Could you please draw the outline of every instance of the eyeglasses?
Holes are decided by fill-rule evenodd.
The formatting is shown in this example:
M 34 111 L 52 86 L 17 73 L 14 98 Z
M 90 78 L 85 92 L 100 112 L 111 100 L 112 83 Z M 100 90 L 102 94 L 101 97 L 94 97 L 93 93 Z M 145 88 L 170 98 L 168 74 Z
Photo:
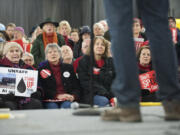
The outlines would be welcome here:
M 30 59 L 25 59 L 23 60 L 27 62 L 28 61 L 32 62 L 34 60 Z

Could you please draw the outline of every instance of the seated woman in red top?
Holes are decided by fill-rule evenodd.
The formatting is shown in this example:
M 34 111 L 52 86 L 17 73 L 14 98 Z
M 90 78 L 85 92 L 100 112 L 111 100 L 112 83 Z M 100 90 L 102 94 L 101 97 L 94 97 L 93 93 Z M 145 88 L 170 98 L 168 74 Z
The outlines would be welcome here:
M 106 40 L 101 36 L 97 36 L 99 37 L 95 37 L 93 44 L 94 57 L 93 68 L 93 84 L 92 89 L 89 88 L 90 76 L 90 64 L 90 46 L 89 49 L 87 52 L 87 55 L 84 55 L 80 61 L 78 66 L 77 71 L 80 82 L 80 84 L 82 88 L 81 102 L 84 103 L 90 104 L 92 102 L 91 99 L 91 93 L 93 89 L 93 104 L 101 107 L 109 105 L 109 101 L 112 97 L 113 99 L 113 94 L 111 93 L 111 89 L 110 87 L 114 78 L 115 74 L 115 73 L 112 61 L 112 57 L 109 57 L 108 54 L 108 44 Z
M 79 98 L 79 87 L 77 78 L 74 72 L 73 66 L 69 64 L 61 63 L 60 60 L 61 53 L 60 48 L 57 44 L 53 43 L 49 44 L 48 44 L 45 50 L 45 54 L 47 61 L 41 62 L 38 69 L 39 73 L 39 84 L 41 87 L 44 93 L 44 98 L 43 96 L 45 108 L 51 109 L 62 108 L 70 108 L 71 103 Z
M 149 72 L 153 70 L 152 65 L 151 54 L 150 47 L 148 46 L 144 46 L 142 47 L 141 47 L 137 53 L 137 57 L 139 70 L 139 74 L 141 74 Z M 150 92 L 149 90 L 143 89 L 141 91 L 141 101 L 146 102 L 153 102 L 158 101 L 157 97 L 156 96 L 156 92 Z

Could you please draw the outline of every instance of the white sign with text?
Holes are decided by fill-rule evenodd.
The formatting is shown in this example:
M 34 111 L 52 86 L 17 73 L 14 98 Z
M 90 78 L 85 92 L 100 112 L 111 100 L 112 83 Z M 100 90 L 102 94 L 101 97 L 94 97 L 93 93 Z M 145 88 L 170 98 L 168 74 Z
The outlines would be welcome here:
M 37 88 L 38 75 L 38 71 L 30 70 L 26 69 L 12 68 L 4 67 L 0 67 L 0 94 L 6 94 L 13 93 L 15 96 L 30 97 L 32 93 L 36 92 Z

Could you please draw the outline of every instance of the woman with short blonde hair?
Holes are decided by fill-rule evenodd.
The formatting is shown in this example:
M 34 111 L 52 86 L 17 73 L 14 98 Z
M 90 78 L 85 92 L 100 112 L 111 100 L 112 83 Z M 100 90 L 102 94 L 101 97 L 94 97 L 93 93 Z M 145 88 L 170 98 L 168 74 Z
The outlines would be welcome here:
M 65 41 L 65 44 L 68 45 L 73 51 L 74 46 L 74 42 L 68 37 L 70 37 L 71 27 L 68 21 L 64 20 L 59 23 L 59 28 L 58 26 L 57 32 L 63 36 Z
M 58 32 L 59 33 L 64 36 L 65 34 L 66 36 L 70 34 L 71 30 L 71 27 L 68 21 L 64 20 L 59 23 Z

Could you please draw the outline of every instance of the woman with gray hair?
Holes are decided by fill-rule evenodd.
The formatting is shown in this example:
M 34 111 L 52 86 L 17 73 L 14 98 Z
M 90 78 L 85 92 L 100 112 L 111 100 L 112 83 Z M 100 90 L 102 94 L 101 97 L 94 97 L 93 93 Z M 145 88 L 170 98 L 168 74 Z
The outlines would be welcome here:
M 63 63 L 72 64 L 73 60 L 73 53 L 70 47 L 66 45 L 63 45 L 61 48 L 61 54 Z
M 0 66 L 3 67 L 9 67 L 25 69 L 32 69 L 32 67 L 28 65 L 25 64 L 21 59 L 23 53 L 23 49 L 22 48 L 18 43 L 14 42 L 9 42 L 5 45 L 3 53 L 4 57 L 4 58 L 0 60 Z M 42 108 L 41 102 L 37 99 L 30 97 L 29 98 L 23 97 L 18 97 L 13 94 L 6 94 L 4 95 L 0 94 L 0 97 L 3 101 L 3 105 L 0 107 L 6 107 L 12 109 L 10 110 L 23 109 L 38 109 Z M 36 92 L 32 94 L 35 95 L 39 92 Z
M 79 88 L 78 81 L 73 69 L 73 66 L 69 64 L 61 63 L 60 59 L 61 55 L 61 50 L 59 46 L 57 44 L 53 43 L 54 44 L 48 44 L 45 50 L 46 61 L 40 63 L 38 70 L 39 72 L 39 84 L 41 84 L 41 86 L 40 86 L 44 92 L 44 104 L 45 108 L 49 109 L 64 108 L 70 108 L 71 103 L 79 98 Z
M 95 23 L 93 26 L 93 32 L 94 36 L 104 36 L 105 30 L 102 24 L 100 23 Z
M 32 54 L 27 52 L 23 54 L 22 59 L 23 60 L 25 64 L 32 66 L 34 65 L 34 58 Z

